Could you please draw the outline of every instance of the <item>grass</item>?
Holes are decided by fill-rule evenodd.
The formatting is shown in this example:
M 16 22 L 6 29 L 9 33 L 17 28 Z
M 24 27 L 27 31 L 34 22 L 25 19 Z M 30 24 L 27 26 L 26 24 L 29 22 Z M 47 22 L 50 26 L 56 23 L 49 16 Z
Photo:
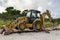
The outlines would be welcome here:
M 44 25 L 44 27 L 52 27 L 53 25 L 51 22 L 45 22 Z M 58 24 L 58 22 L 55 22 L 54 25 L 54 26 L 55 28 Z
M 10 22 L 10 21 L 5 20 L 7 21 L 1 20 L 0 21 L 0 26 L 1 28 L 3 24 L 4 25 Z

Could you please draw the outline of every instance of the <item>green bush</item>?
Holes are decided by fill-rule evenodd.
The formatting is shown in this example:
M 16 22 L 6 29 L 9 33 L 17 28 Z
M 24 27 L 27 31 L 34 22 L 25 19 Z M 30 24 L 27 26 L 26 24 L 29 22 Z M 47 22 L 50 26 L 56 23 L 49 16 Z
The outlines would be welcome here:
M 7 21 L 1 20 L 0 21 L 0 26 L 1 28 L 3 24 L 4 25 L 10 22 L 10 21 L 5 20 Z

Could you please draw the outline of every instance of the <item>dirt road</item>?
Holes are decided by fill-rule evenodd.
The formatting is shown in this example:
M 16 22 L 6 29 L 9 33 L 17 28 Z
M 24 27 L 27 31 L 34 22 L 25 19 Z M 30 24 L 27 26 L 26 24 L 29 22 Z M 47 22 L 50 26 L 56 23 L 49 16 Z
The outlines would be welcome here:
M 0 40 L 60 40 L 60 30 L 56 30 L 54 31 L 50 31 L 50 33 L 40 32 L 35 32 L 23 33 L 19 34 L 17 33 L 5 36 L 3 34 L 1 35 L 0 33 Z

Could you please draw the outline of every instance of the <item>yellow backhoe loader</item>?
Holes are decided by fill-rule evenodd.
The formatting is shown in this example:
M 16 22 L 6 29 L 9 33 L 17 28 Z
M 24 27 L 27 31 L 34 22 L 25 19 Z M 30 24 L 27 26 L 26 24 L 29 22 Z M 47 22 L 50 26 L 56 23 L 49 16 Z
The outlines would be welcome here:
M 1 35 L 4 31 L 4 34 L 10 34 L 10 33 L 15 31 L 12 29 L 16 29 L 20 31 L 21 32 L 22 30 L 22 33 L 25 29 L 29 29 L 33 31 L 39 31 L 50 32 L 44 28 L 44 24 L 45 16 L 47 15 L 48 16 L 50 21 L 52 21 L 52 18 L 50 14 L 49 10 L 47 10 L 43 13 L 41 15 L 40 11 L 36 10 L 29 10 L 26 15 L 27 16 L 17 18 L 15 21 L 11 22 L 3 27 L 3 30 L 1 31 Z

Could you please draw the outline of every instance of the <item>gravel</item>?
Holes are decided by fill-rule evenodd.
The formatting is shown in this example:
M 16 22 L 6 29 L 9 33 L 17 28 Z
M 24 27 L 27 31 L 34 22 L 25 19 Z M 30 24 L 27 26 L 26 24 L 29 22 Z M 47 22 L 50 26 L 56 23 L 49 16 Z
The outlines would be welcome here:
M 60 40 L 60 30 L 56 30 L 54 31 L 50 31 L 50 33 L 40 32 L 35 32 L 23 33 L 16 33 L 9 35 L 5 35 L 5 36 L 2 34 L 0 34 L 0 40 Z

